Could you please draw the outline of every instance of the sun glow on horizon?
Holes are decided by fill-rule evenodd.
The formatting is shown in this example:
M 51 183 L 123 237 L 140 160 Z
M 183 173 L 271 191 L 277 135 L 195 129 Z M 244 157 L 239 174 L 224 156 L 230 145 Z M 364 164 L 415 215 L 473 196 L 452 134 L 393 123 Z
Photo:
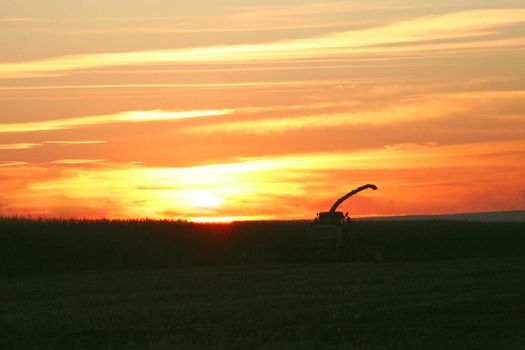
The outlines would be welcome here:
M 189 190 L 185 195 L 187 202 L 188 206 L 199 209 L 202 208 L 213 209 L 219 207 L 223 203 L 223 199 L 215 194 L 210 190 Z
M 90 165 L 79 161 L 61 162 L 65 167 L 57 178 L 40 180 L 20 189 L 9 197 L 12 206 L 21 210 L 29 206 L 41 215 L 47 211 L 49 216 L 74 216 L 92 212 L 92 217 L 125 218 L 143 217 L 156 218 L 168 218 L 207 222 L 271 219 L 304 219 L 323 209 L 351 188 L 372 179 L 379 184 L 382 190 L 372 194 L 364 193 L 341 208 L 358 217 L 371 215 L 365 208 L 373 203 L 374 212 L 391 213 L 393 207 L 397 213 L 422 213 L 415 193 L 424 189 L 428 195 L 434 195 L 433 212 L 440 212 L 451 194 L 457 191 L 458 186 L 444 182 L 436 193 L 430 190 L 440 182 L 439 176 L 422 178 L 412 175 L 406 178 L 406 174 L 426 170 L 441 171 L 439 164 L 447 162 L 447 177 L 465 167 L 480 166 L 510 169 L 518 165 L 525 167 L 525 160 L 521 155 L 525 150 L 525 140 L 510 145 L 505 142 L 469 145 L 460 147 L 433 145 L 407 145 L 391 146 L 382 150 L 345 153 L 325 153 L 303 154 L 222 164 L 177 168 L 149 168 L 142 165 L 122 165 L 100 164 L 88 171 L 78 170 L 66 166 Z M 502 180 L 519 186 L 519 179 L 503 178 L 473 182 L 466 173 L 463 181 L 470 181 L 470 191 L 479 191 L 499 185 Z M 18 165 L 16 172 L 20 174 L 43 171 L 29 166 Z M 74 203 L 78 209 L 63 206 L 64 201 Z M 352 173 L 355 180 L 350 183 L 345 179 Z M 391 174 L 387 180 L 380 174 L 386 171 Z M 379 204 L 389 197 L 388 205 Z
M 276 219 L 276 216 L 262 216 L 252 215 L 250 216 L 236 216 L 214 217 L 192 217 L 186 218 L 188 221 L 198 223 L 220 223 L 227 224 L 235 222 L 248 221 L 264 221 Z

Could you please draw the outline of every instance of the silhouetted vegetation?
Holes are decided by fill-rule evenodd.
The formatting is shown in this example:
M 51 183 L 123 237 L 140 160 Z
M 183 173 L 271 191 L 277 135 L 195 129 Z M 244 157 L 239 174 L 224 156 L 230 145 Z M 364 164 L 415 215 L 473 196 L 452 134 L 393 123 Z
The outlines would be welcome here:
M 242 222 L 229 224 L 201 224 L 171 221 L 134 220 L 130 221 L 36 220 L 5 218 L 0 220 L 0 274 L 6 274 L 103 269 L 125 269 L 269 262 L 303 262 L 312 260 L 309 251 L 304 249 L 307 230 L 311 229 L 309 222 L 295 221 Z M 377 260 L 366 254 L 369 247 L 378 247 L 381 261 L 397 261 L 472 258 L 525 255 L 525 223 L 496 223 L 431 221 L 423 222 L 354 221 L 350 225 L 348 244 L 352 253 L 340 255 L 342 261 L 358 261 Z

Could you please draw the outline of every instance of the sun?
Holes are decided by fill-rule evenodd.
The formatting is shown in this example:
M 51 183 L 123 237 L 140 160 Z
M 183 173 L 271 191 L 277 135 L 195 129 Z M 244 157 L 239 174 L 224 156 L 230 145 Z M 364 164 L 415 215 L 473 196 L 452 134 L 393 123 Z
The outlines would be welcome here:
M 186 199 L 187 205 L 196 208 L 204 208 L 209 209 L 216 208 L 221 205 L 224 201 L 223 199 L 211 191 L 209 190 L 192 190 L 187 192 Z

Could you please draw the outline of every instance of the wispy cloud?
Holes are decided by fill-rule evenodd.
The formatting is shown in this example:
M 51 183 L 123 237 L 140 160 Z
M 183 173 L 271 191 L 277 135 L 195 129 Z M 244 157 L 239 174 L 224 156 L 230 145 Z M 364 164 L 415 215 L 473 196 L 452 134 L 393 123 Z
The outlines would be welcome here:
M 248 161 L 242 165 L 250 170 L 253 166 L 254 171 L 275 170 L 283 169 L 314 170 L 330 169 L 334 170 L 383 169 L 398 169 L 435 168 L 447 167 L 480 166 L 495 166 L 504 165 L 508 160 L 498 155 L 507 155 L 516 159 L 521 158 L 517 155 L 525 148 L 525 140 L 520 140 L 511 142 L 492 142 L 451 145 L 439 145 L 431 143 L 395 146 L 390 145 L 383 148 L 357 152 L 315 153 L 291 155 Z M 520 163 L 525 163 L 525 159 L 520 159 Z
M 82 145 L 101 144 L 106 143 L 106 141 L 94 140 L 81 140 L 77 141 L 46 141 L 38 143 L 18 143 L 4 144 L 0 144 L 0 150 L 22 150 L 31 149 L 39 147 L 46 145 Z
M 308 80 L 297 80 L 293 81 L 268 81 L 246 82 L 203 83 L 192 83 L 170 84 L 150 84 L 146 83 L 140 84 L 97 84 L 65 85 L 26 86 L 6 86 L 0 87 L 0 90 L 9 91 L 54 90 L 87 89 L 115 89 L 138 88 L 222 88 L 236 88 L 274 86 L 297 86 L 306 85 L 314 83 L 320 85 L 331 85 L 340 83 L 343 81 L 333 80 L 318 80 L 314 81 Z
M 79 117 L 68 118 L 53 120 L 22 123 L 8 123 L 0 124 L 0 133 L 12 133 L 59 130 L 76 128 L 100 125 L 116 123 L 132 123 L 156 121 L 164 121 L 204 117 L 221 116 L 231 114 L 233 110 L 207 110 L 177 111 L 152 110 L 150 111 L 133 111 L 114 114 Z
M 520 38 L 512 38 L 498 39 L 483 37 L 497 32 L 507 26 L 525 22 L 525 7 L 514 9 L 495 9 L 475 10 L 415 18 L 379 27 L 341 32 L 301 39 L 246 45 L 219 46 L 170 50 L 92 54 L 67 56 L 27 62 L 0 64 L 0 77 L 7 77 L 20 74 L 50 72 L 113 66 L 184 62 L 231 62 L 268 61 L 323 57 L 338 55 L 390 53 L 451 50 L 467 50 L 483 48 L 495 49 L 499 47 L 522 46 L 525 41 Z
M 76 140 L 74 141 L 46 141 L 43 143 L 47 144 L 66 145 L 82 145 L 99 144 L 103 144 L 107 142 L 108 141 L 98 140 Z
M 425 107 L 429 108 L 423 112 L 418 105 L 406 106 L 397 106 L 381 110 L 371 111 L 349 112 L 292 117 L 253 120 L 217 123 L 211 125 L 193 126 L 181 130 L 188 133 L 206 134 L 215 133 L 238 133 L 253 134 L 282 133 L 291 130 L 329 128 L 341 126 L 360 125 L 381 125 L 412 120 L 419 120 L 439 117 L 443 115 L 445 107 L 449 113 L 452 107 L 443 105 L 427 103 Z
M 185 67 L 177 68 L 133 67 L 129 68 L 99 69 L 90 70 L 90 73 L 131 74 L 160 74 L 183 73 L 236 72 L 280 71 L 308 71 L 352 68 L 373 67 L 409 67 L 428 65 L 429 63 L 422 60 L 422 57 L 415 54 L 409 55 L 398 56 L 396 60 L 391 57 L 363 58 L 356 57 L 352 58 L 341 58 L 291 61 L 287 61 L 282 65 L 278 65 L 271 63 L 265 63 L 249 65 L 247 64 L 241 66 L 237 65 L 216 66 L 212 65 L 204 67 L 196 68 Z M 0 88 L 6 90 L 16 90 L 22 88 L 14 86 L 5 86 Z M 128 85 L 126 84 L 111 84 L 118 87 Z M 158 84 L 161 86 L 171 87 L 172 84 Z M 104 87 L 105 85 L 98 84 L 85 86 L 97 86 Z M 189 83 L 190 87 L 202 85 Z M 271 84 L 270 80 L 262 83 Z M 439 55 L 444 57 L 444 52 Z M 283 81 L 286 82 L 293 83 L 293 81 Z M 141 85 L 139 84 L 128 84 L 130 85 Z M 246 82 L 252 84 L 256 82 Z M 146 84 L 153 85 L 157 86 L 157 84 Z M 180 84 L 186 86 L 189 84 Z M 410 60 L 412 62 L 404 62 Z M 65 87 L 69 85 L 61 85 Z
M 275 6 L 244 6 L 237 11 L 231 11 L 234 13 L 225 13 L 211 18 L 204 15 L 179 19 L 179 23 L 173 26 L 174 21 L 173 17 L 127 19 L 127 21 L 133 21 L 141 23 L 148 22 L 157 25 L 144 25 L 110 28 L 90 29 L 78 33 L 108 32 L 112 30 L 118 32 L 163 33 L 233 32 L 289 30 L 323 28 L 348 27 L 349 19 L 341 20 L 336 20 L 333 15 L 337 14 L 394 9 L 399 10 L 404 7 L 399 4 L 374 4 L 367 2 L 356 2 L 348 3 L 344 1 L 291 5 L 284 4 Z M 353 17 L 351 21 L 352 26 L 365 24 L 369 26 L 373 23 L 371 19 L 361 20 Z M 318 18 L 327 15 L 328 19 Z
M 87 35 L 109 33 L 143 33 L 148 34 L 171 33 L 231 33 L 252 31 L 256 32 L 286 30 L 313 29 L 323 29 L 344 27 L 346 22 L 340 21 L 327 24 L 299 23 L 278 24 L 258 23 L 248 23 L 241 25 L 232 26 L 231 24 L 219 27 L 215 25 L 211 26 L 204 24 L 200 26 L 175 27 L 170 25 L 162 26 L 130 26 L 113 28 L 109 27 L 105 28 L 79 30 L 69 33 L 75 35 Z M 51 30 L 41 30 L 46 32 Z
M 0 161 L 0 167 L 13 167 L 26 165 L 29 163 L 22 161 Z
M 369 26 L 373 20 L 354 18 L 350 21 L 348 18 L 338 19 L 334 15 L 340 15 L 344 13 L 391 9 L 399 10 L 404 8 L 398 4 L 377 4 L 339 1 L 335 2 L 314 3 L 310 4 L 306 3 L 292 5 L 282 4 L 275 6 L 270 5 L 254 6 L 242 6 L 233 10 L 229 9 L 221 13 L 201 11 L 198 15 L 187 15 L 180 13 L 170 16 L 118 17 L 107 17 L 91 18 L 87 24 L 83 20 L 78 21 L 81 28 L 77 29 L 68 28 L 67 32 L 51 28 L 39 29 L 43 31 L 57 34 L 78 35 L 87 35 L 109 33 L 227 33 L 255 31 L 273 31 L 347 27 L 350 22 L 352 26 L 363 24 Z
M 238 113 L 263 113 L 306 110 L 311 109 L 317 110 L 325 108 L 337 107 L 346 108 L 358 104 L 354 101 L 335 101 L 331 102 L 324 102 L 296 105 L 261 106 L 206 110 L 178 111 L 150 110 L 152 111 L 129 111 L 113 114 L 78 117 L 74 117 L 52 120 L 22 123 L 8 123 L 0 124 L 0 133 L 14 133 L 44 131 L 61 130 L 117 123 L 132 123 L 162 121 L 169 121 L 196 118 L 228 116 Z M 36 147 L 45 144 L 61 144 L 65 145 L 82 144 L 97 144 L 104 143 L 107 141 L 95 140 L 82 140 L 74 141 L 46 141 L 42 143 L 34 144 L 15 144 L 3 145 L 6 147 L 20 147 L 24 145 Z
M 485 113 L 495 108 L 496 104 L 506 102 L 519 103 L 525 95 L 525 90 L 464 91 L 441 93 L 431 91 L 438 88 L 443 89 L 442 85 L 425 90 L 425 86 L 419 88 L 422 94 L 416 94 L 418 85 L 391 86 L 387 92 L 381 90 L 379 94 L 401 94 L 406 90 L 410 95 L 388 102 L 363 103 L 358 101 L 340 100 L 301 104 L 235 107 L 224 109 L 173 111 L 156 110 L 148 111 L 128 111 L 114 114 L 74 117 L 52 120 L 21 123 L 8 123 L 0 124 L 0 133 L 18 133 L 72 129 L 119 123 L 136 123 L 160 121 L 170 121 L 199 118 L 233 116 L 232 120 L 220 118 L 210 118 L 206 123 L 193 126 L 186 126 L 178 131 L 190 134 L 207 134 L 218 133 L 241 134 L 255 134 L 280 133 L 293 130 L 319 128 L 330 128 L 342 126 L 357 126 L 368 125 L 372 126 L 387 125 L 405 122 L 448 118 L 470 110 L 473 114 L 482 101 Z M 62 141 L 58 140 L 39 143 L 21 143 L 0 145 L 0 149 L 17 149 L 32 148 L 48 144 L 76 145 L 85 144 L 101 144 L 107 141 L 95 140 Z M 503 115 L 497 111 L 498 118 L 516 118 L 516 115 Z M 375 94 L 379 93 L 368 91 L 364 93 Z
M 42 20 L 38 18 L 22 17 L 13 17 L 9 18 L 0 18 L 0 22 L 33 22 L 40 21 Z
M 56 160 L 49 162 L 52 164 L 74 165 L 89 164 L 104 162 L 104 159 L 59 159 L 61 160 Z
M 521 101 L 525 95 L 525 91 L 477 91 L 449 93 L 428 93 L 421 96 L 413 96 L 409 98 L 402 98 L 393 102 L 380 104 L 378 106 L 367 104 L 355 104 L 340 105 L 348 110 L 340 112 L 292 116 L 280 115 L 272 116 L 264 115 L 259 119 L 248 118 L 241 120 L 216 122 L 211 124 L 184 127 L 181 132 L 193 134 L 210 134 L 215 133 L 238 134 L 257 134 L 280 133 L 302 129 L 311 129 L 330 128 L 344 126 L 368 126 L 389 125 L 403 122 L 432 120 L 433 119 L 447 119 L 466 111 L 475 111 L 476 107 L 480 105 L 480 100 L 484 101 L 486 109 L 491 101 L 497 105 L 503 101 Z M 272 111 L 284 113 L 288 108 L 274 107 Z M 257 112 L 258 108 L 245 108 L 244 112 Z M 498 112 L 498 118 L 502 118 L 501 113 Z
M 15 143 L 11 144 L 0 144 L 0 150 L 18 150 L 29 149 L 37 147 L 43 145 L 40 143 Z
M 403 8 L 398 4 L 376 3 L 354 1 L 351 3 L 341 1 L 335 2 L 318 2 L 314 3 L 297 5 L 263 6 L 256 6 L 248 7 L 243 11 L 235 15 L 234 17 L 247 20 L 258 20 L 269 17 L 273 18 L 276 17 L 288 18 L 296 16 L 315 15 L 326 13 L 356 12 L 369 11 L 373 11 L 390 9 L 390 10 Z

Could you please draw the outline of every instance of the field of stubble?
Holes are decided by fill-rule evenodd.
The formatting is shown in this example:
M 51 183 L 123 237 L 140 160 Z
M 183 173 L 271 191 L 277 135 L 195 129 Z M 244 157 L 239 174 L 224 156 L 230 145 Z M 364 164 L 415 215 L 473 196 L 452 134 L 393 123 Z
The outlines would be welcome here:
M 521 349 L 525 348 L 525 258 L 521 257 L 393 263 L 286 264 L 255 264 L 228 266 L 188 267 L 125 271 L 117 270 L 51 273 L 29 276 L 13 276 L 0 279 L 0 349 L 9 349 Z

